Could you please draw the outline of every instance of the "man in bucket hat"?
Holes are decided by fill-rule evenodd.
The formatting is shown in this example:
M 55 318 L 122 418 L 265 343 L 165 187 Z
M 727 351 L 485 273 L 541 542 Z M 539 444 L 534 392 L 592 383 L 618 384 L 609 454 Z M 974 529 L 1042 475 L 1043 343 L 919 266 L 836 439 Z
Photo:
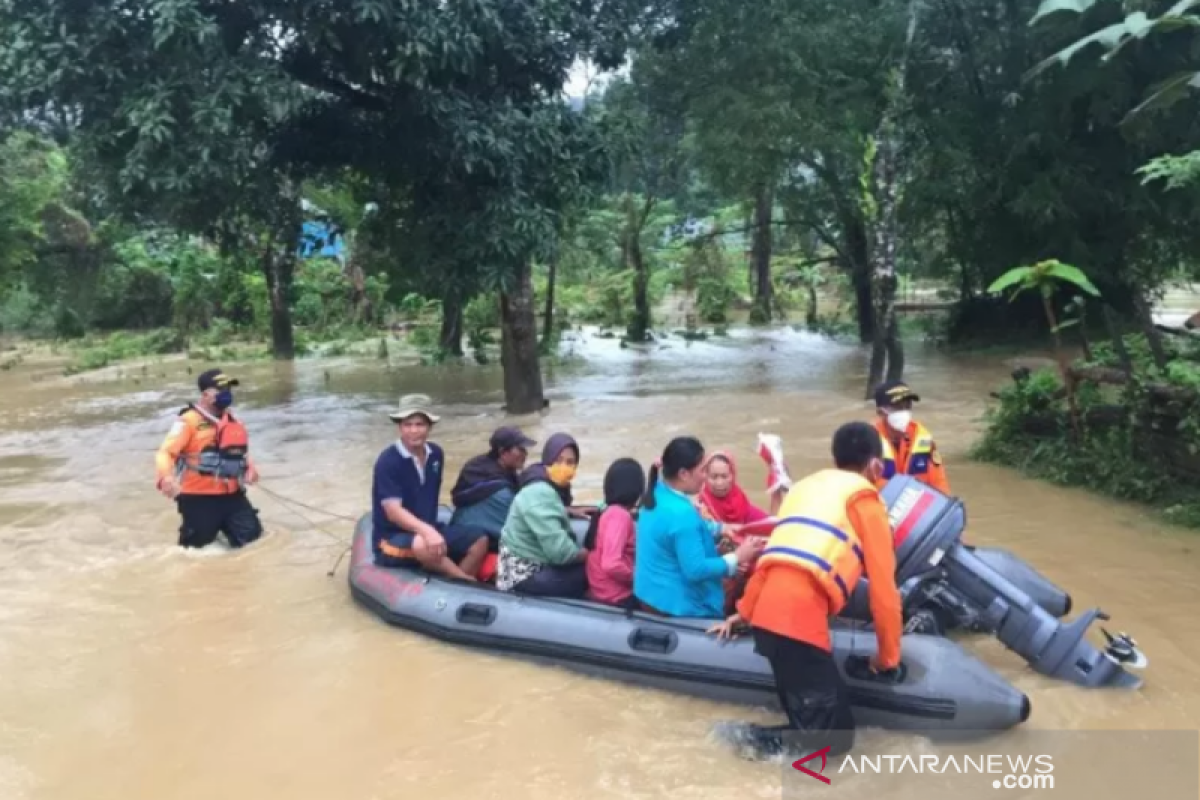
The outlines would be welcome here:
M 428 441 L 429 433 L 440 417 L 431 411 L 432 401 L 427 395 L 414 394 L 401 397 L 398 409 L 388 417 L 398 425 L 399 439 L 381 452 L 375 463 L 372 488 L 373 548 L 376 562 L 382 566 L 407 567 L 419 566 L 431 572 L 473 582 L 488 549 L 487 532 L 465 526 L 445 525 L 438 522 L 437 517 L 444 467 L 444 452 L 439 446 Z

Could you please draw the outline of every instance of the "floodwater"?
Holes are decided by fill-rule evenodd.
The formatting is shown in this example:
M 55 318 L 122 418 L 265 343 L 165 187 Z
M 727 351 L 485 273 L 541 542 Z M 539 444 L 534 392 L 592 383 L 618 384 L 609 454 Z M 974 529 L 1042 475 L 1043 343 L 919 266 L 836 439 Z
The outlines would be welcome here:
M 220 365 L 243 380 L 236 407 L 250 426 L 264 484 L 251 494 L 269 530 L 262 543 L 233 554 L 219 546 L 188 554 L 174 547 L 178 516 L 153 489 L 153 452 L 195 385 L 184 361 L 66 379 L 50 367 L 22 366 L 7 372 L 0 410 L 0 798 L 75 800 L 476 797 L 512 792 L 526 798 L 780 797 L 780 767 L 740 761 L 707 736 L 714 721 L 734 718 L 772 720 L 770 712 L 683 698 L 445 645 L 387 626 L 350 601 L 344 563 L 334 578 L 327 575 L 368 502 L 372 460 L 394 437 L 385 413 L 401 392 L 430 392 L 446 415 L 435 431 L 450 460 L 446 493 L 461 461 L 485 448 L 487 434 L 502 421 L 499 369 L 473 366 L 391 368 L 373 360 Z M 1098 603 L 1114 617 L 1110 629 L 1133 633 L 1151 660 L 1143 690 L 1101 693 L 1042 679 L 991 638 L 966 644 L 1032 698 L 1029 727 L 1044 729 L 1191 729 L 1200 718 L 1200 555 L 1193 535 L 1162 525 L 1137 508 L 1023 479 L 1012 472 L 965 461 L 989 391 L 1005 380 L 1015 361 L 913 351 L 908 378 L 924 397 L 919 413 L 945 451 L 953 489 L 967 502 L 971 540 L 1013 549 L 1074 595 L 1076 613 Z M 674 338 L 663 348 L 619 348 L 616 342 L 585 337 L 568 344 L 575 357 L 548 370 L 549 413 L 517 421 L 539 440 L 558 429 L 574 433 L 583 447 L 576 496 L 597 499 L 605 466 L 620 455 L 650 461 L 672 435 L 687 433 L 740 454 L 744 484 L 756 493 L 766 476 L 753 451 L 757 432 L 779 433 L 795 475 L 825 466 L 832 429 L 873 411 L 861 398 L 866 359 L 860 349 L 785 329 L 688 344 Z M 860 737 L 862 752 L 918 746 L 896 735 L 868 731 Z M 328 513 L 285 505 L 266 490 Z

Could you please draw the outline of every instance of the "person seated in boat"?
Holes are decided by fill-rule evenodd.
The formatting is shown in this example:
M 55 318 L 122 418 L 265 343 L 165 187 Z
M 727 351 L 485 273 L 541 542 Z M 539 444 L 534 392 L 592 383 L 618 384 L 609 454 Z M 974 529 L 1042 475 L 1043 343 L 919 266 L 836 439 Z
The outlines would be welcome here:
M 703 519 L 692 499 L 703 488 L 705 455 L 703 445 L 693 436 L 674 438 L 664 450 L 659 462 L 652 466 L 637 526 L 634 594 L 639 607 L 660 615 L 686 617 L 721 617 L 724 604 L 723 581 L 747 566 L 762 547 L 763 539 L 750 537 L 730 553 L 723 556 L 717 552 L 717 539 L 722 535 L 734 535 L 740 527 Z
M 428 440 L 431 428 L 441 419 L 430 410 L 431 402 L 427 395 L 408 395 L 401 398 L 398 410 L 388 416 L 398 426 L 399 439 L 381 452 L 375 463 L 372 482 L 373 548 L 376 564 L 387 567 L 419 567 L 445 576 L 472 582 L 488 550 L 487 531 L 460 525 L 443 525 L 437 519 L 444 462 L 443 449 Z
M 604 477 L 604 507 L 602 512 L 592 518 L 584 542 L 584 548 L 589 551 L 586 567 L 589 599 L 612 605 L 623 605 L 632 596 L 635 553 L 636 528 L 633 513 L 646 488 L 646 475 L 639 462 L 630 458 L 621 458 L 611 464 Z
M 577 469 L 580 452 L 577 442 L 567 434 L 559 433 L 549 438 L 543 450 L 542 461 L 527 468 L 520 477 L 521 487 L 512 504 L 500 538 L 496 582 L 497 589 L 531 595 L 582 598 L 587 588 L 586 563 L 588 552 L 575 541 L 568 512 L 569 487 Z
M 771 517 L 781 501 L 781 493 L 776 493 L 772 499 L 773 511 L 769 513 L 754 504 L 738 482 L 736 462 L 731 454 L 719 449 L 708 456 L 705 468 L 705 482 L 699 496 L 702 516 L 720 523 L 740 525 L 760 522 Z
M 771 514 L 753 504 L 738 482 L 736 463 L 732 455 L 726 451 L 718 450 L 708 456 L 705 468 L 705 484 L 699 495 L 701 513 L 704 518 L 727 524 L 746 525 L 763 522 L 770 519 L 777 511 L 784 492 L 775 492 L 772 496 L 772 509 Z M 724 583 L 726 599 L 723 614 L 727 615 L 733 612 L 733 603 L 738 599 L 753 568 L 752 562 L 735 577 L 726 579 Z M 725 554 L 734 551 L 743 537 L 739 536 L 735 538 L 723 537 L 718 545 L 718 553 Z
M 921 424 L 913 419 L 912 406 L 921 399 L 902 381 L 893 381 L 881 384 L 875 391 L 876 417 L 875 426 L 882 440 L 884 471 L 876 483 L 880 489 L 895 475 L 911 475 L 943 494 L 951 494 L 942 458 L 931 433 Z
M 895 557 L 887 511 L 874 483 L 883 469 L 883 446 L 877 431 L 865 422 L 851 422 L 840 427 L 832 437 L 833 468 L 819 471 L 798 482 L 789 492 L 780 509 L 781 522 L 773 532 L 735 613 L 709 631 L 727 638 L 743 623 L 750 625 L 756 652 L 768 659 L 789 724 L 779 727 L 744 726 L 742 741 L 758 757 L 769 757 L 785 751 L 784 735 L 804 735 L 803 752 L 812 752 L 829 744 L 834 757 L 853 748 L 855 723 L 845 685 L 833 657 L 829 620 L 840 612 L 864 572 L 870 572 L 870 604 L 878 651 L 871 659 L 872 670 L 886 673 L 900 665 L 902 625 L 901 600 L 895 582 Z
M 465 463 L 451 492 L 451 500 L 455 509 L 451 519 L 452 524 L 476 527 L 487 531 L 493 542 L 497 541 L 519 487 L 519 476 L 525 465 L 528 449 L 537 443 L 517 428 L 507 426 L 496 429 L 490 437 L 488 452 L 471 458 Z

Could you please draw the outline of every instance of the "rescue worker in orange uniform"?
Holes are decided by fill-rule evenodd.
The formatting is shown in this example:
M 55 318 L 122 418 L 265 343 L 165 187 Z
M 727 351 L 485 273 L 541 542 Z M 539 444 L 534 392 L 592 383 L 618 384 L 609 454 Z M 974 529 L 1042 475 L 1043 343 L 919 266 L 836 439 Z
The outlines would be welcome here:
M 873 427 L 863 421 L 843 425 L 833 435 L 832 452 L 835 468 L 818 471 L 792 486 L 779 509 L 780 522 L 770 537 L 734 614 L 708 631 L 723 638 L 732 635 L 737 626 L 749 624 L 758 653 L 768 658 L 788 724 L 776 727 L 739 724 L 735 738 L 753 757 L 767 758 L 789 750 L 788 743 L 798 744 L 805 754 L 829 746 L 831 757 L 848 752 L 854 745 L 855 723 L 846 686 L 833 656 L 829 621 L 842 610 L 861 576 L 869 573 L 870 603 L 878 649 L 868 667 L 875 674 L 889 673 L 900 665 L 902 625 L 901 601 L 895 582 L 895 557 L 887 510 L 874 483 L 883 469 L 881 439 Z
M 950 495 L 950 490 L 942 458 L 931 433 L 912 417 L 912 405 L 921 399 L 904 382 L 895 381 L 882 384 L 876 389 L 875 398 L 877 419 L 875 425 L 883 441 L 885 471 L 876 485 L 881 488 L 895 475 L 908 475 L 914 477 L 943 494 Z
M 243 424 L 227 410 L 233 401 L 231 388 L 239 385 L 238 381 L 225 375 L 220 369 L 211 369 L 198 377 L 199 399 L 183 408 L 157 453 L 156 460 L 158 491 L 176 502 L 182 521 L 179 531 L 179 546 L 187 548 L 201 548 L 213 542 L 223 532 L 231 548 L 239 548 L 258 539 L 263 533 L 258 513 L 246 496 L 245 487 L 258 481 L 257 470 L 250 459 L 248 434 Z

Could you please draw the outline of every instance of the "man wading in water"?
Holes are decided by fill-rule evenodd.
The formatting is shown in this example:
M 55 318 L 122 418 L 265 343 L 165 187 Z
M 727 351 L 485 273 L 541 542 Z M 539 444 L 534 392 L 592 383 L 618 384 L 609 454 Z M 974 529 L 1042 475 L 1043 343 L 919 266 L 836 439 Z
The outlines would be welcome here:
M 238 381 L 227 376 L 218 368 L 201 373 L 198 379 L 200 398 L 182 410 L 156 455 L 157 489 L 167 497 L 176 501 L 182 522 L 179 532 L 179 546 L 187 548 L 200 548 L 212 543 L 222 531 L 232 548 L 239 548 L 258 539 L 263 531 L 257 513 L 246 497 L 245 486 L 257 482 L 258 474 L 248 455 L 248 431 L 227 409 L 233 404 L 232 387 L 240 385 Z
M 853 748 L 855 723 L 847 691 L 833 656 L 829 621 L 841 611 L 865 570 L 870 573 L 870 604 L 878 645 L 870 668 L 885 673 L 899 666 L 902 629 L 901 601 L 895 583 L 895 558 L 887 511 L 873 483 L 883 469 L 882 439 L 871 425 L 858 421 L 841 426 L 833 436 L 832 451 L 835 468 L 821 470 L 793 485 L 779 509 L 780 522 L 771 535 L 735 614 L 709 631 L 726 638 L 744 621 L 752 628 L 756 651 L 769 661 L 788 724 L 776 727 L 737 724 L 721 733 L 748 750 L 752 758 L 767 758 L 787 751 L 785 736 L 795 737 L 805 754 L 829 745 L 829 756 L 841 755 Z

